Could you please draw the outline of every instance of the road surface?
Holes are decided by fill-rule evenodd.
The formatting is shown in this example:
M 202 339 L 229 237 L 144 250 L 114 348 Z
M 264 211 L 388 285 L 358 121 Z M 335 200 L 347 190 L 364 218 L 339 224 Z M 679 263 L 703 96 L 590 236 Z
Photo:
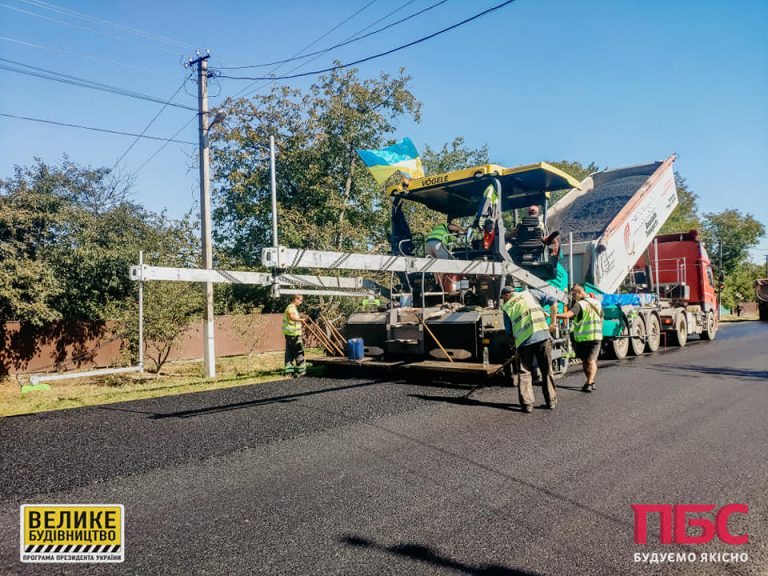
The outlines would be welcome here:
M 464 385 L 420 385 L 366 379 L 285 381 L 182 396 L 0 419 L 0 574 L 293 574 L 451 574 L 455 575 L 612 574 L 768 574 L 768 323 L 748 322 L 724 326 L 714 343 L 690 342 L 686 348 L 602 366 L 595 394 L 582 394 L 580 373 L 559 381 L 557 409 L 521 413 L 514 388 L 485 388 L 468 396 Z M 19 505 L 25 503 L 116 503 L 125 505 L 125 563 L 110 565 L 33 565 L 19 563 Z M 732 516 L 729 531 L 749 534 L 749 544 L 660 545 L 657 519 L 651 515 L 647 545 L 634 544 L 632 503 L 713 504 L 747 503 L 750 512 Z M 635 563 L 635 555 L 667 553 L 695 554 L 697 562 Z M 701 554 L 734 553 L 747 562 L 699 562 Z

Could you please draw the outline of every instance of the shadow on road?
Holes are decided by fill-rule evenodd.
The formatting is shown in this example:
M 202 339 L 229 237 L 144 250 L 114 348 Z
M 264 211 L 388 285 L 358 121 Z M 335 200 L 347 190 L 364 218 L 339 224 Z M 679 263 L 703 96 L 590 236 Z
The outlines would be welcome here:
M 670 372 L 686 371 L 719 376 L 730 376 L 747 379 L 768 379 L 768 370 L 756 370 L 733 368 L 712 367 L 692 365 L 658 364 L 655 368 L 651 368 L 659 371 Z
M 376 380 L 361 383 L 283 395 L 260 399 L 212 406 L 195 409 L 177 411 L 166 413 L 150 412 L 112 406 L 99 406 L 95 409 L 118 411 L 145 414 L 151 419 L 180 418 L 185 418 L 265 405 L 283 403 L 289 403 L 305 397 L 369 386 L 386 382 L 382 380 Z
M 442 555 L 426 546 L 410 543 L 403 543 L 390 546 L 386 546 L 361 537 L 347 535 L 341 538 L 342 543 L 355 548 L 364 548 L 386 552 L 401 557 L 421 562 L 475 576 L 538 576 L 535 572 L 526 571 L 495 564 L 481 565 L 473 565 L 459 562 Z
M 418 399 L 428 401 L 442 402 L 451 404 L 476 407 L 487 407 L 512 411 L 523 411 L 523 407 L 519 404 L 503 403 L 489 402 L 478 400 L 464 396 L 459 397 L 426 395 L 418 394 L 409 394 L 409 396 Z

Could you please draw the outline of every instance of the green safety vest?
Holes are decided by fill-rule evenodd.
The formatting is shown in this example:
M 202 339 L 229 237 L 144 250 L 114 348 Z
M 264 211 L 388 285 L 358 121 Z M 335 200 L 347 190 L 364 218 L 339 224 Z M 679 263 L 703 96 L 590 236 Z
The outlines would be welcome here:
M 298 314 L 298 310 L 294 304 L 290 304 L 285 310 L 282 325 L 282 333 L 287 336 L 301 336 L 302 332 L 302 325 L 301 321 L 295 321 L 291 320 L 289 314 L 292 312 Z
M 515 294 L 506 302 L 501 307 L 509 317 L 512 325 L 512 332 L 514 339 L 515 346 L 519 347 L 535 333 L 543 330 L 547 332 L 548 328 L 545 315 L 542 308 L 530 292 L 524 291 Z
M 452 238 L 450 235 L 452 234 L 449 229 L 448 224 L 444 223 L 434 228 L 430 234 L 426 239 L 427 241 L 434 240 L 440 241 L 442 244 L 447 246 Z
M 490 183 L 484 191 L 484 197 L 490 200 L 491 204 L 494 205 L 498 202 L 498 195 L 494 186 Z
M 580 300 L 581 320 L 574 319 L 574 338 L 576 342 L 601 341 L 603 337 L 602 331 L 603 327 L 603 313 L 601 305 L 599 301 L 593 298 L 588 297 Z

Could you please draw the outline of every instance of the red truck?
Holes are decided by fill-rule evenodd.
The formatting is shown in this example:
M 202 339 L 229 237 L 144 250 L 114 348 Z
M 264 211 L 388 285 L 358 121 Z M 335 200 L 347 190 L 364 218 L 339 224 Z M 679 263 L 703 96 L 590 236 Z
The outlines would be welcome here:
M 706 340 L 714 340 L 718 328 L 719 312 L 716 283 L 710 259 L 697 231 L 692 230 L 688 232 L 657 235 L 655 241 L 633 267 L 629 282 L 637 286 L 642 285 L 659 294 L 659 313 L 662 331 L 667 333 L 672 343 L 684 346 L 690 334 L 697 334 Z

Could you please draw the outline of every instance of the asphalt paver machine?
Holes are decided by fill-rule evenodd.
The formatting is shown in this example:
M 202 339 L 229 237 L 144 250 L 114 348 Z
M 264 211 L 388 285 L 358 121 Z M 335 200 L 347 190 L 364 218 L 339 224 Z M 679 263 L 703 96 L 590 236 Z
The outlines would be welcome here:
M 282 246 L 264 249 L 261 263 L 277 273 L 300 268 L 387 272 L 390 276 L 389 302 L 375 309 L 354 313 L 346 320 L 345 337 L 363 339 L 364 359 L 328 358 L 319 362 L 331 366 L 362 366 L 434 372 L 454 372 L 483 375 L 512 374 L 514 353 L 512 343 L 505 330 L 501 296 L 503 286 L 538 288 L 561 303 L 566 300 L 567 274 L 559 264 L 557 249 L 551 250 L 543 243 L 550 192 L 579 187 L 578 181 L 551 165 L 542 163 L 511 168 L 490 164 L 404 182 L 387 189 L 392 202 L 391 254 L 363 254 L 291 249 Z M 457 221 L 470 228 L 468 234 L 457 234 L 448 258 L 439 259 L 425 255 L 425 233 L 412 233 L 406 216 L 409 203 L 417 203 L 438 214 L 440 219 Z M 567 368 L 568 336 L 553 326 L 553 372 L 562 373 Z M 539 207 L 541 217 L 517 219 L 517 214 L 530 206 Z

